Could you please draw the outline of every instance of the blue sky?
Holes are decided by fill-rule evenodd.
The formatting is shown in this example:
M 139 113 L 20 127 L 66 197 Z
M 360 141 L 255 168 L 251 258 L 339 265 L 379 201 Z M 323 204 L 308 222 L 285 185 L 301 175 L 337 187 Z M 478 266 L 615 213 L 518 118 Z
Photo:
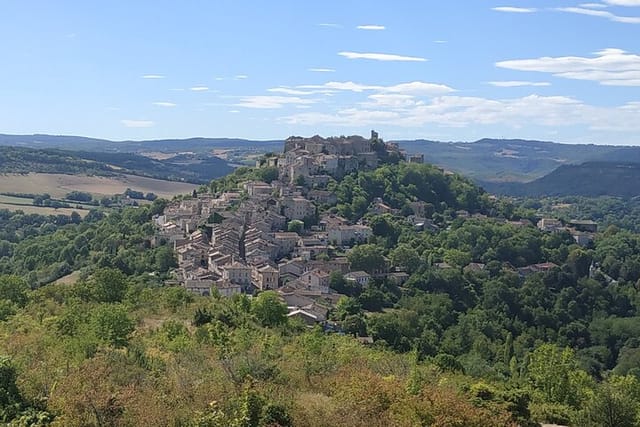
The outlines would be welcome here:
M 0 133 L 36 133 L 69 134 L 115 139 L 140 139 L 201 136 L 276 139 L 293 135 L 367 134 L 374 128 L 387 140 L 416 138 L 470 141 L 485 137 L 524 138 L 574 143 L 623 144 L 640 145 L 640 0 L 603 0 L 599 2 L 498 0 L 434 1 L 190 1 L 0 1 Z

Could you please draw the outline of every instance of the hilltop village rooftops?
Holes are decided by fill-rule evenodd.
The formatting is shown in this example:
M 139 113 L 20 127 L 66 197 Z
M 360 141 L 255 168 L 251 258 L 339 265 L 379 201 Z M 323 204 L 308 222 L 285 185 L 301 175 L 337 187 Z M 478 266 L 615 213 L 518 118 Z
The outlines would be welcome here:
M 227 297 L 237 293 L 251 293 L 270 289 L 278 291 L 283 298 L 335 304 L 339 297 L 329 286 L 333 274 L 338 274 L 353 285 L 365 287 L 374 281 L 385 280 L 402 286 L 409 278 L 409 273 L 393 269 L 387 259 L 379 266 L 366 272 L 351 266 L 345 254 L 354 246 L 369 242 L 373 235 L 373 230 L 366 220 L 354 224 L 331 209 L 338 201 L 337 195 L 326 187 L 330 176 L 338 179 L 348 171 L 375 168 L 383 154 L 399 153 L 397 146 L 382 143 L 374 132 L 370 139 L 357 136 L 326 138 L 315 136 L 310 138 L 292 137 L 286 140 L 283 154 L 266 158 L 259 166 L 277 169 L 277 176 L 270 182 L 251 179 L 219 193 L 203 193 L 169 203 L 162 214 L 154 218 L 157 234 L 154 241 L 172 244 L 179 262 L 173 278 L 191 292 L 206 295 L 216 292 Z M 403 216 L 407 223 L 417 231 L 439 232 L 446 229 L 446 224 L 435 225 L 431 218 L 434 206 L 418 200 L 409 203 L 410 213 L 402 212 L 390 201 L 377 196 L 365 209 L 371 218 L 380 215 Z M 592 243 L 597 224 L 592 221 L 574 220 L 566 225 L 554 218 L 542 218 L 536 225 L 545 232 L 569 232 L 578 244 L 586 246 Z M 294 316 L 304 321 L 327 319 L 306 303 L 290 307 Z M 465 272 L 484 274 L 485 265 L 473 262 L 465 266 L 450 265 L 446 262 L 434 262 L 433 267 L 439 269 L 464 268 Z M 540 263 L 512 270 L 522 276 L 552 270 L 556 264 Z M 488 217 L 463 210 L 456 210 L 455 217 L 463 221 Z M 503 221 L 515 227 L 534 227 L 528 220 Z

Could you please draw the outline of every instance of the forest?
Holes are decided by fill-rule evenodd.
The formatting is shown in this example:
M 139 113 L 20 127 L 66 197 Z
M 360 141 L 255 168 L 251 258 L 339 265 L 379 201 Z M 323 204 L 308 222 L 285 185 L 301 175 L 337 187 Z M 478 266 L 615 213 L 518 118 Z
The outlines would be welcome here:
M 287 309 L 273 291 L 227 298 L 194 296 L 179 287 L 162 285 L 177 261 L 171 247 L 153 241 L 152 215 L 162 212 L 166 201 L 158 200 L 147 206 L 79 217 L 29 215 L 0 211 L 0 414 L 0 422 L 15 426 L 116 426 L 159 425 L 186 426 L 534 426 L 544 422 L 576 426 L 640 426 L 640 237 L 635 228 L 609 220 L 590 246 L 578 246 L 568 232 L 546 233 L 523 221 L 554 201 L 495 199 L 463 177 L 444 173 L 433 166 L 401 163 L 355 173 L 327 186 L 337 197 L 337 204 L 319 208 L 371 226 L 374 236 L 346 253 L 352 267 L 372 272 L 385 263 L 409 276 L 403 285 L 388 279 L 374 279 L 367 288 L 356 287 L 338 274 L 331 275 L 331 288 L 344 295 L 329 315 L 338 331 L 309 328 L 287 317 Z M 274 180 L 271 168 L 241 168 L 208 186 L 211 191 L 233 189 L 246 179 Z M 435 227 L 419 230 L 408 220 L 419 201 Z M 378 196 L 397 211 L 379 215 L 369 214 L 367 208 Z M 80 272 L 75 283 L 54 282 L 71 272 Z M 585 213 L 591 201 L 575 199 L 574 206 Z M 525 267 L 544 263 L 546 271 L 532 272 Z M 372 345 L 355 337 L 373 337 Z

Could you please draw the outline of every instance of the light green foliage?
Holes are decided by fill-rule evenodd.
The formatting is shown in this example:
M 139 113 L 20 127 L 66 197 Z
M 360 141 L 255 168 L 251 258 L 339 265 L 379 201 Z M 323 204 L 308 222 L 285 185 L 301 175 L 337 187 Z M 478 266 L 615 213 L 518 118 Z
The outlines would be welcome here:
M 110 305 L 100 305 L 93 310 L 90 321 L 93 329 L 97 337 L 106 343 L 117 347 L 121 347 L 126 345 L 130 334 L 135 330 L 135 323 L 128 314 L 128 311 L 125 306 L 109 304 Z
M 278 294 L 274 291 L 266 291 L 259 294 L 251 303 L 251 312 L 263 326 L 272 327 L 283 325 L 287 322 L 287 308 L 280 300 Z
M 580 396 L 590 384 L 586 376 L 578 367 L 574 352 L 568 348 L 563 349 L 551 344 L 543 344 L 531 354 L 527 368 L 527 373 L 529 381 L 534 390 L 542 394 L 544 401 L 553 403 L 564 404 L 575 407 L 580 404 Z

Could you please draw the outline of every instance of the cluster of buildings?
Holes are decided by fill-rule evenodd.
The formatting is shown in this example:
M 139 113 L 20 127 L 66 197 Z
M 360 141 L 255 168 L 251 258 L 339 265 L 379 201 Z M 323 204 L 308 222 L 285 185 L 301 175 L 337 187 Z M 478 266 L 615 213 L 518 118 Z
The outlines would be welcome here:
M 336 177 L 361 167 L 377 167 L 377 155 L 372 146 L 381 142 L 373 131 L 371 141 L 361 137 L 319 138 L 290 138 L 286 141 L 284 154 L 266 158 L 262 167 L 278 167 L 278 179 L 271 182 L 254 181 L 244 182 L 240 188 L 218 194 L 203 193 L 171 203 L 155 220 L 157 230 L 155 241 L 172 245 L 177 253 L 178 267 L 175 272 L 175 281 L 190 291 L 202 295 L 210 295 L 213 289 L 225 297 L 238 293 L 251 293 L 269 289 L 278 291 L 294 316 L 313 322 L 326 320 L 326 313 L 339 297 L 329 289 L 331 274 L 337 272 L 360 286 L 367 286 L 372 276 L 362 271 L 351 271 L 347 258 L 333 255 L 335 248 L 347 248 L 367 241 L 373 232 L 368 225 L 349 223 L 345 218 L 329 214 L 319 216 L 317 206 L 322 204 L 331 205 L 337 202 L 336 195 L 323 188 L 330 176 Z M 393 145 L 387 150 L 397 150 Z
M 571 220 L 566 225 L 560 220 L 552 218 L 543 218 L 538 221 L 537 226 L 541 231 L 556 233 L 563 232 L 569 232 L 578 245 L 583 246 L 588 246 L 593 242 L 598 226 L 596 222 L 589 220 Z
M 358 169 L 375 169 L 378 165 L 381 156 L 385 156 L 395 153 L 401 156 L 399 148 L 396 144 L 382 142 L 377 133 L 372 130 L 371 138 L 367 139 L 361 136 L 346 136 L 323 138 L 317 135 L 310 138 L 292 136 L 285 141 L 284 155 L 267 159 L 267 166 L 278 167 L 279 177 L 282 182 L 304 184 L 312 186 L 327 183 L 330 177 L 339 178 Z

